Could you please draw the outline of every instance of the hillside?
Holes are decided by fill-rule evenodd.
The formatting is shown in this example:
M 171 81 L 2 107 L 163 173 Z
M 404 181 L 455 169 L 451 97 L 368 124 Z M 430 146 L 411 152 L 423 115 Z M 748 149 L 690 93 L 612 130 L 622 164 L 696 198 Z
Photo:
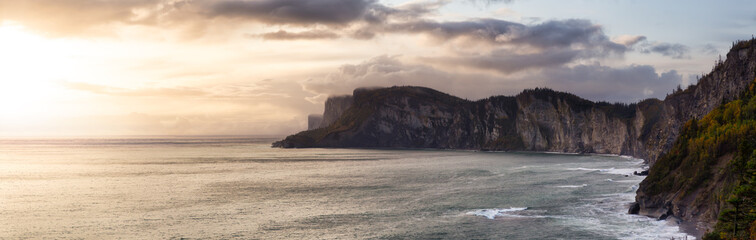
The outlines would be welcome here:
M 717 224 L 712 234 L 706 236 L 711 239 L 727 238 L 751 239 L 756 236 L 756 92 L 756 82 L 753 82 L 740 98 L 719 106 L 699 120 L 693 119 L 686 122 L 679 137 L 669 152 L 661 157 L 651 168 L 648 176 L 640 185 L 636 199 L 640 206 L 641 214 L 656 216 L 674 216 L 685 220 L 699 222 L 699 227 L 708 228 Z

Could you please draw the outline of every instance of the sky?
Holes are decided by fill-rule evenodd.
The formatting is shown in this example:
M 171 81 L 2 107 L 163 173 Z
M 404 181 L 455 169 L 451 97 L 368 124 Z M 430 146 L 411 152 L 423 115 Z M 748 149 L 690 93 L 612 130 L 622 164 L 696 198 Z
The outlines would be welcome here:
M 756 31 L 756 1 L 736 0 L 725 1 L 553 0 L 147 0 L 0 0 L 0 136 L 201 135 L 287 135 L 306 129 L 307 115 L 322 113 L 326 97 L 351 93 L 357 87 L 385 87 L 399 85 L 425 86 L 471 100 L 497 95 L 513 95 L 527 88 L 544 87 L 573 93 L 589 100 L 632 103 L 647 98 L 663 98 L 675 88 L 695 83 L 698 76 L 709 71 L 719 56 L 724 57 L 733 41 L 750 39 Z

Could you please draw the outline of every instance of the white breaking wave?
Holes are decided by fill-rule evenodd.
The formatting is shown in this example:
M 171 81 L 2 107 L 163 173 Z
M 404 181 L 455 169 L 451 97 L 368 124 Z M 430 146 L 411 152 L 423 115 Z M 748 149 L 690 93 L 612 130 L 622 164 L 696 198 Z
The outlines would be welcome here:
M 614 168 L 605 169 L 585 168 L 580 167 L 578 168 L 569 168 L 566 170 L 577 171 L 597 171 L 603 174 L 623 175 L 634 176 L 634 172 L 638 171 L 638 169 L 636 168 L 622 168 L 618 169 Z
M 568 185 L 556 186 L 556 188 L 580 188 L 588 186 L 588 184 L 583 184 L 581 185 Z
M 581 228 L 598 234 L 620 239 L 683 239 L 694 240 L 694 237 L 680 231 L 679 227 L 667 221 L 659 221 L 645 216 L 626 214 L 626 204 L 634 200 L 635 193 L 621 193 L 619 194 L 608 194 L 598 198 L 584 199 L 587 203 L 574 209 L 572 214 L 568 214 L 564 224 Z
M 495 219 L 495 217 L 500 216 L 517 216 L 515 215 L 506 214 L 506 213 L 522 211 L 529 209 L 526 207 L 523 208 L 503 208 L 485 209 L 481 209 L 472 211 L 467 213 L 469 215 L 481 216 L 485 217 L 489 219 Z

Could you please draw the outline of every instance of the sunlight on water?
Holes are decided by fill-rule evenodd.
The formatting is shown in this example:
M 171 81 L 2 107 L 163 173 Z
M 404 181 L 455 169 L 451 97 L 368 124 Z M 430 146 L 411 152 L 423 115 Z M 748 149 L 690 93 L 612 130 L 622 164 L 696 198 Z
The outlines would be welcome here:
M 520 153 L 488 153 L 461 151 L 368 150 L 340 149 L 277 149 L 269 147 L 272 139 L 218 138 L 83 139 L 0 139 L 0 227 L 0 236 L 11 238 L 272 238 L 477 238 L 500 239 L 629 239 L 680 238 L 686 236 L 667 223 L 625 213 L 641 177 L 625 175 L 641 168 L 640 161 L 623 157 Z

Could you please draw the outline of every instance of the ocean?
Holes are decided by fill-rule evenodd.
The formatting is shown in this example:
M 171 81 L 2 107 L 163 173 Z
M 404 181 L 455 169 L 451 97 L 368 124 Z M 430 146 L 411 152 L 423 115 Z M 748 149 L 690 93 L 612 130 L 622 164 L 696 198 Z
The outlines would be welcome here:
M 325 149 L 279 149 L 270 147 L 275 138 L 219 137 L 42 138 L 0 138 L 0 238 L 169 239 L 189 238 L 212 239 L 620 239 L 694 239 L 667 222 L 625 213 L 642 178 L 631 173 L 642 170 L 642 160 L 619 156 L 429 150 Z

